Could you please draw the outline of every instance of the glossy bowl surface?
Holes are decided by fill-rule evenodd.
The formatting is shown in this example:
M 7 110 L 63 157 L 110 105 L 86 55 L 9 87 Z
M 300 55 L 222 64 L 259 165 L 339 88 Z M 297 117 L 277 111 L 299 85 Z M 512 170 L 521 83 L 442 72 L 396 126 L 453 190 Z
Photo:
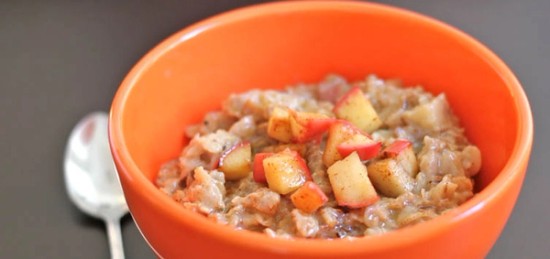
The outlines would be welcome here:
M 158 255 L 165 258 L 277 258 L 284 255 L 299 258 L 480 258 L 487 254 L 498 237 L 514 206 L 524 178 L 533 139 L 533 123 L 528 101 L 519 82 L 507 66 L 493 53 L 471 37 L 441 22 L 406 10 L 375 4 L 351 2 L 279 2 L 243 8 L 216 16 L 177 32 L 150 51 L 131 71 L 124 80 L 114 99 L 110 120 L 110 143 L 126 198 L 135 221 L 147 241 Z M 220 102 L 231 93 L 257 88 L 279 88 L 299 82 L 317 82 L 328 73 L 339 73 L 351 80 L 357 80 L 372 72 L 384 78 L 401 78 L 406 85 L 421 85 L 433 93 L 445 92 L 455 112 L 459 116 L 469 138 L 481 148 L 483 159 L 482 173 L 476 180 L 478 192 L 475 197 L 450 213 L 428 222 L 379 236 L 350 240 L 287 240 L 270 238 L 261 234 L 236 230 L 212 222 L 181 207 L 155 188 L 153 180 L 161 163 L 176 157 L 183 146 L 183 130 L 186 125 L 198 122 L 205 112 L 220 108 Z

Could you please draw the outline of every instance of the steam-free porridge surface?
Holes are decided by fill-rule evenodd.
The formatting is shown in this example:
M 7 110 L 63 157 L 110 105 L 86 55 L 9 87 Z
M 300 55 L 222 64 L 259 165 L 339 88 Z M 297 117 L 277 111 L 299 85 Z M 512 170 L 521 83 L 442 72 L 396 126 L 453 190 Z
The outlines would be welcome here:
M 188 127 L 185 133 L 191 139 L 178 158 L 167 162 L 160 168 L 156 183 L 159 189 L 187 209 L 197 212 L 214 221 L 241 229 L 262 232 L 270 236 L 286 238 L 345 238 L 379 234 L 432 219 L 460 205 L 473 196 L 473 177 L 481 168 L 481 157 L 479 149 L 467 140 L 444 95 L 435 96 L 419 87 L 401 87 L 397 81 L 380 79 L 372 74 L 362 81 L 350 82 L 338 75 L 330 75 L 318 84 L 300 84 L 281 90 L 254 90 L 229 96 L 223 103 L 221 110 L 207 113 L 202 122 Z M 354 114 L 356 107 L 363 107 L 364 114 Z M 371 107 L 374 113 L 370 114 L 366 107 Z

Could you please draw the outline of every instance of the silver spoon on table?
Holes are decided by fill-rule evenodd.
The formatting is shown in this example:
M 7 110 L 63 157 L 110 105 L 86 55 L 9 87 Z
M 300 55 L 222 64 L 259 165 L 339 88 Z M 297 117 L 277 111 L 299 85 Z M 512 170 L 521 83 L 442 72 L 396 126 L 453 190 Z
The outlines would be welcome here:
M 112 259 L 123 259 L 124 255 L 120 225 L 120 220 L 128 211 L 127 205 L 123 195 L 109 147 L 108 138 L 108 117 L 106 113 L 97 112 L 88 115 L 81 120 L 71 132 L 66 148 L 64 161 L 65 183 L 70 198 L 79 209 L 92 216 L 104 220 L 107 226 L 111 255 Z

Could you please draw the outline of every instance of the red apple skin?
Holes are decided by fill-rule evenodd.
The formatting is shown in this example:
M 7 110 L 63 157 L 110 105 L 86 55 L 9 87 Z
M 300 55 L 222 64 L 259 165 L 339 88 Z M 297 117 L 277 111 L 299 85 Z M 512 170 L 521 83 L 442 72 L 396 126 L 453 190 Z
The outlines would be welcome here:
M 352 138 L 353 135 L 357 134 L 357 132 L 351 123 L 343 120 L 337 120 L 329 129 L 327 141 L 325 145 L 325 149 L 323 153 L 323 163 L 327 168 L 334 163 L 334 162 L 343 158 L 339 153 L 337 147 L 344 142 Z
M 310 140 L 315 139 L 320 136 L 325 132 L 328 130 L 328 129 L 336 120 L 332 118 L 314 118 L 310 120 L 309 120 L 305 127 L 307 129 L 308 133 L 302 138 L 295 139 L 299 142 L 305 142 Z
M 347 102 L 350 97 L 356 94 L 358 93 L 356 92 L 360 92 L 362 93 L 361 89 L 358 87 L 354 87 L 351 89 L 339 99 L 334 106 L 336 110 L 336 108 L 341 106 L 346 102 Z
M 307 181 L 311 181 L 312 179 L 311 173 L 304 158 L 297 152 L 295 151 L 291 151 L 295 156 L 296 157 L 298 162 L 302 168 L 303 171 L 306 179 Z
M 272 153 L 258 153 L 254 156 L 253 165 L 253 178 L 256 182 L 261 183 L 265 183 L 267 182 L 263 165 L 263 160 L 268 157 L 274 154 Z
M 208 165 L 210 166 L 209 169 L 217 169 L 219 167 L 221 160 L 222 155 L 218 154 L 214 154 L 214 156 L 210 161 Z M 224 152 L 223 152 L 224 154 L 226 153 Z
M 344 156 L 341 155 L 338 147 L 358 135 L 363 135 L 367 139 L 371 139 L 371 136 L 369 134 L 362 131 L 349 122 L 344 120 L 336 120 L 331 126 L 328 131 L 328 136 L 327 140 L 323 154 L 323 162 L 328 168 L 334 162 L 343 158 L 350 154 L 350 153 L 354 151 L 348 152 L 344 152 L 348 155 Z
M 345 157 L 355 151 L 359 156 L 361 160 L 368 160 L 373 158 L 377 156 L 378 155 L 381 148 L 381 142 L 369 142 L 371 143 L 351 144 L 343 143 L 337 146 L 338 151 L 342 157 Z
M 407 148 L 413 144 L 408 140 L 404 139 L 397 139 L 391 144 L 385 148 L 383 152 L 386 156 L 390 157 L 394 157 Z
M 293 141 L 299 143 L 303 143 L 317 138 L 327 131 L 330 126 L 336 121 L 336 119 L 327 117 L 312 117 L 312 114 L 304 113 L 297 112 L 289 109 L 291 120 L 291 128 L 293 128 Z

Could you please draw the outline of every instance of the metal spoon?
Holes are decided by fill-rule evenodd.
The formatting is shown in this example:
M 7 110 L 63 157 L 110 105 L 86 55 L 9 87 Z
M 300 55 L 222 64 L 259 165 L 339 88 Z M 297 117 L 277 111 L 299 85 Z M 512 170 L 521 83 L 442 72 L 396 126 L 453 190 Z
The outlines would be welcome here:
M 112 259 L 123 259 L 124 255 L 120 225 L 120 219 L 129 211 L 118 179 L 108 143 L 108 117 L 106 113 L 97 112 L 88 115 L 81 120 L 72 131 L 67 143 L 64 161 L 65 181 L 67 190 L 70 198 L 79 209 L 92 216 L 104 220 L 107 226 L 111 255 Z

